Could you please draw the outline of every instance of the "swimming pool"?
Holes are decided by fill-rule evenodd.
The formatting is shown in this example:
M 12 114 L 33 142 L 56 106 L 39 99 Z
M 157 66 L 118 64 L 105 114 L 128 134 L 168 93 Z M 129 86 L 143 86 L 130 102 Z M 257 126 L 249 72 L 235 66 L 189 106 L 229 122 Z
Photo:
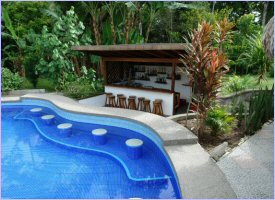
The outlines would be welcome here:
M 57 107 L 48 101 L 25 99 L 20 102 L 2 103 L 2 197 L 7 198 L 131 198 L 135 197 L 142 198 L 181 198 L 178 182 L 173 168 L 169 159 L 164 150 L 162 141 L 152 129 L 136 122 L 118 118 L 88 115 L 68 112 Z M 125 141 L 131 138 L 138 138 L 144 142 L 142 157 L 136 160 L 130 159 L 127 155 Z M 107 129 L 107 143 L 103 145 L 95 145 L 90 131 L 99 128 Z M 61 136 L 56 126 L 62 123 L 72 123 L 72 135 L 68 137 Z M 50 125 L 46 125 L 40 117 L 46 114 L 56 115 L 54 122 Z M 39 116 L 35 116 L 30 110 L 38 107 L 43 109 Z

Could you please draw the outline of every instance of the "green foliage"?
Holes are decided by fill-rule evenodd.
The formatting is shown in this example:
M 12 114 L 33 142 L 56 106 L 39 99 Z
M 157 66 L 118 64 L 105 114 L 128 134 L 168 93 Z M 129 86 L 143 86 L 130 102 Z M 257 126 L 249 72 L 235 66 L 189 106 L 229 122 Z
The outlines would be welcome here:
M 272 78 L 274 77 L 274 67 L 273 66 L 269 68 L 271 69 L 268 70 L 268 76 Z
M 260 24 L 262 23 L 263 13 L 264 8 L 264 4 L 268 3 L 267 14 L 267 22 L 273 15 L 274 17 L 274 2 L 272 1 L 266 2 L 268 1 L 253 1 L 255 2 L 249 1 L 212 1 L 212 5 L 211 6 L 212 8 L 214 3 L 215 5 L 215 10 L 217 9 L 228 8 L 232 9 L 232 11 L 229 16 L 230 20 L 235 21 L 236 21 L 242 16 L 245 14 L 251 13 L 255 13 L 255 14 L 257 17 L 257 23 Z
M 82 67 L 81 71 L 83 75 L 81 77 L 77 77 L 73 75 L 68 76 L 67 81 L 64 86 L 63 92 L 65 96 L 66 96 L 77 99 L 81 99 L 91 97 L 103 93 L 104 89 L 103 81 L 101 78 L 97 78 L 95 70 L 91 69 L 87 70 L 86 67 Z
M 213 107 L 215 108 L 211 108 L 208 112 L 207 117 L 205 121 L 206 125 L 210 127 L 213 135 L 228 133 L 230 133 L 232 129 L 235 125 L 235 119 L 234 117 L 229 115 L 225 107 Z
M 244 41 L 247 43 L 247 47 L 244 52 L 240 55 L 240 59 L 242 59 L 244 63 L 246 63 L 247 68 L 247 72 L 249 71 L 254 74 L 258 74 L 259 76 L 259 81 L 265 78 L 266 73 L 269 69 L 273 67 L 273 63 L 271 59 L 269 59 L 265 52 L 262 40 L 262 36 L 258 34 L 258 35 L 247 36 L 249 37 Z
M 27 65 L 29 64 L 28 60 L 34 57 L 34 58 L 38 59 L 34 56 L 32 51 L 29 51 L 28 46 L 32 46 L 25 38 L 32 32 L 36 33 L 40 32 L 43 25 L 50 25 L 52 22 L 51 18 L 45 14 L 42 13 L 41 10 L 47 8 L 50 3 L 46 2 L 3 2 L 2 7 L 3 13 L 2 18 L 3 22 L 2 31 L 2 66 L 7 66 L 14 71 L 19 72 L 21 76 L 25 76 L 25 69 L 26 71 L 26 76 L 32 80 L 33 78 L 34 80 L 33 73 L 29 73 L 29 69 L 34 72 L 31 67 L 32 65 Z
M 234 116 L 238 121 L 238 126 L 241 126 L 243 123 L 243 121 L 248 110 L 248 103 L 245 101 L 238 101 L 237 98 L 233 98 L 230 106 L 230 111 L 233 117 Z
M 21 86 L 20 85 L 20 89 L 34 89 L 34 86 L 30 80 L 26 78 L 23 78 L 23 82 Z
M 186 54 L 182 55 L 180 60 L 183 64 L 190 77 L 190 82 L 192 86 L 196 89 L 195 99 L 198 104 L 197 109 L 199 115 L 198 132 L 199 139 L 201 137 L 204 131 L 204 122 L 207 116 L 207 112 L 215 101 L 217 97 L 217 91 L 221 86 L 221 80 L 224 75 L 228 72 L 227 64 L 227 60 L 225 55 L 222 49 L 223 42 L 226 41 L 229 36 L 231 28 L 232 28 L 234 24 L 230 23 L 226 18 L 221 21 L 215 26 L 211 25 L 210 23 L 204 22 L 198 26 L 198 28 L 191 33 L 191 42 L 186 39 L 185 50 Z M 191 98 L 194 98 L 193 94 Z
M 1 82 L 2 84 L 1 91 L 6 92 L 13 90 L 19 89 L 21 85 L 23 82 L 23 78 L 18 75 L 18 73 L 14 73 L 9 70 L 8 68 L 2 67 L 1 73 L 2 77 Z
M 227 77 L 223 79 L 222 88 L 222 94 L 225 95 L 238 92 L 246 89 L 252 86 L 256 86 L 256 82 L 252 80 L 250 76 L 243 76 L 241 77 L 237 75 L 234 75 Z
M 48 16 L 42 12 L 40 11 L 49 7 L 50 3 L 51 2 L 9 2 L 2 5 L 6 9 L 10 16 L 12 24 L 16 25 L 15 27 L 15 31 L 19 37 L 21 37 L 28 33 L 30 29 L 31 29 L 37 33 L 41 31 L 41 27 L 45 25 L 49 26 L 52 22 L 51 17 Z
M 244 59 L 243 54 L 246 52 L 250 53 L 249 52 L 249 43 L 251 43 L 251 36 L 256 35 L 258 35 L 262 33 L 262 27 L 258 24 L 255 21 L 255 15 L 253 14 L 245 14 L 238 19 L 236 23 L 236 29 L 233 33 L 232 40 L 232 42 L 226 44 L 226 51 L 229 61 L 229 65 L 232 70 L 234 70 L 234 73 L 239 74 L 245 74 L 254 72 L 254 73 L 258 71 L 259 66 L 256 66 L 256 69 L 247 66 L 248 62 Z
M 38 78 L 36 88 L 39 89 L 45 89 L 47 91 L 54 91 L 56 90 L 56 86 L 55 82 L 49 79 L 45 78 Z
M 262 127 L 263 124 L 274 117 L 274 87 L 272 87 L 272 90 L 268 90 L 268 87 L 264 90 L 262 90 L 258 93 L 251 97 L 249 107 L 249 112 L 247 116 L 246 117 L 246 131 L 245 129 L 246 134 L 252 135 L 253 134 Z
M 73 82 L 67 83 L 66 84 L 64 88 L 63 93 L 64 95 L 75 99 L 81 99 L 90 97 L 98 95 L 103 93 L 103 90 L 95 90 L 91 84 L 90 81 L 83 79 L 77 79 L 77 80 Z
M 49 32 L 48 28 L 44 26 L 42 31 L 42 35 L 36 39 L 36 47 L 40 61 L 36 67 L 37 73 L 56 81 L 58 87 L 61 89 L 66 81 L 66 74 L 74 73 L 76 69 L 77 64 L 73 62 L 73 58 L 82 58 L 84 54 L 71 50 L 72 46 L 84 44 L 87 44 L 91 41 L 83 34 L 85 28 L 82 22 L 77 19 L 73 6 L 64 16 L 60 17 L 56 23 L 54 24 L 52 32 Z

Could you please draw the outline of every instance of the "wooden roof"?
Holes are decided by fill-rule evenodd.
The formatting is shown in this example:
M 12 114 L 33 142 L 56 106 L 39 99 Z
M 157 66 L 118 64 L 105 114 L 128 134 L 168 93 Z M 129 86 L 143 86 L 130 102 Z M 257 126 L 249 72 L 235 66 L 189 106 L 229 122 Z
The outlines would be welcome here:
M 180 58 L 179 54 L 183 54 L 184 52 L 184 43 L 158 43 L 154 44 L 150 43 L 152 44 L 130 44 L 108 45 L 94 45 L 80 46 L 76 46 L 72 47 L 73 50 L 86 52 L 91 54 L 96 55 L 103 57 L 116 57 L 139 58 Z

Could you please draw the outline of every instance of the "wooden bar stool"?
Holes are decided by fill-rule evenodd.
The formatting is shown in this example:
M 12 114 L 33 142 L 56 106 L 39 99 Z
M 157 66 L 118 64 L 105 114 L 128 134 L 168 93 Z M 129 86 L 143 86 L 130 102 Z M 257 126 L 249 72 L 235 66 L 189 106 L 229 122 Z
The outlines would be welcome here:
M 124 96 L 120 96 L 119 99 L 119 103 L 118 107 L 121 108 L 127 108 L 126 99 L 126 97 Z
M 161 99 L 156 99 L 153 103 L 153 112 L 151 113 L 163 116 L 162 101 Z
M 109 98 L 109 107 L 116 107 L 115 96 L 114 95 L 110 95 Z
M 110 98 L 109 97 L 113 94 L 111 93 L 105 93 L 106 95 L 105 106 L 107 106 L 107 108 L 110 104 Z
M 117 99 L 116 104 L 119 108 L 119 99 L 121 96 L 125 96 L 122 94 L 117 94 Z
M 128 109 L 136 110 L 136 104 L 135 97 L 129 97 L 128 100 Z
M 144 99 L 144 111 L 147 112 L 151 112 L 150 101 L 149 99 Z
M 138 103 L 137 110 L 138 110 L 142 111 L 144 108 L 144 99 L 146 98 L 142 97 L 139 97 L 138 99 Z

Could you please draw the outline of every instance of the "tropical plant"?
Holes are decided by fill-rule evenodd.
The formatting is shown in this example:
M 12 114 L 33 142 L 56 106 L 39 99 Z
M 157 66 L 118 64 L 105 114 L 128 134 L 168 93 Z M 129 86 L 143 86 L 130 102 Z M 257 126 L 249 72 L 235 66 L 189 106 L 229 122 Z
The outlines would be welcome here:
M 204 126 L 208 111 L 212 104 L 216 99 L 218 90 L 221 86 L 221 79 L 228 71 L 226 64 L 226 58 L 222 49 L 222 45 L 227 38 L 233 25 L 226 18 L 218 23 L 216 27 L 205 22 L 199 25 L 197 30 L 193 30 L 193 33 L 191 33 L 191 43 L 186 38 L 186 44 L 185 48 L 186 54 L 182 56 L 181 62 L 183 63 L 186 70 L 190 77 L 190 81 L 193 86 L 196 90 L 197 111 L 199 114 L 199 120 L 198 135 L 200 139 L 204 130 Z
M 243 76 L 241 77 L 237 75 L 233 75 L 223 79 L 222 88 L 222 94 L 225 95 L 238 92 L 248 88 L 254 85 L 256 85 L 256 83 L 252 82 L 252 80 L 250 76 Z
M 151 31 L 152 27 L 152 25 L 158 13 L 161 9 L 162 8 L 164 7 L 164 2 L 157 2 L 151 1 L 153 2 L 147 2 L 145 5 L 145 13 L 149 14 L 148 15 L 146 18 L 147 18 L 147 28 L 145 36 L 145 38 L 144 42 L 147 43 L 149 38 L 149 35 Z
M 47 91 L 55 91 L 57 86 L 55 82 L 53 80 L 45 78 L 39 77 L 41 78 L 38 78 L 36 86 L 37 89 L 45 89 Z
M 232 129 L 235 125 L 235 119 L 234 117 L 229 115 L 226 108 L 224 107 L 215 106 L 208 111 L 207 116 L 205 122 L 205 124 L 211 128 L 213 136 L 214 135 L 228 133 L 230 133 Z
M 268 57 L 265 51 L 262 40 L 262 36 L 259 34 L 256 35 L 248 36 L 248 39 L 244 40 L 247 42 L 247 47 L 245 51 L 240 55 L 240 59 L 243 59 L 247 66 L 247 69 L 250 69 L 251 73 L 258 74 L 258 82 L 259 82 L 264 79 L 265 79 L 266 73 L 272 66 L 273 68 L 273 63 L 271 59 L 269 58 Z
M 240 100 L 236 97 L 234 98 L 233 98 L 229 107 L 231 109 L 229 109 L 231 113 L 231 115 L 235 117 L 237 120 L 237 125 L 240 127 L 243 123 L 246 113 L 247 115 L 248 107 L 248 103 L 246 101 Z
M 1 73 L 1 82 L 2 84 L 1 91 L 6 92 L 13 90 L 19 89 L 21 85 L 23 82 L 23 78 L 19 76 L 19 74 L 18 73 L 14 73 L 7 68 L 3 67 L 2 66 Z
M 64 16 L 60 17 L 53 27 L 52 32 L 48 31 L 47 27 L 43 26 L 42 35 L 36 39 L 35 44 L 35 49 L 37 50 L 40 60 L 36 67 L 37 73 L 44 76 L 56 81 L 60 90 L 65 85 L 66 79 L 70 73 L 76 73 L 77 75 L 81 75 L 81 67 L 82 63 L 78 60 L 84 57 L 83 53 L 81 53 L 71 50 L 72 46 L 83 44 L 87 44 L 91 42 L 86 35 L 83 35 L 85 27 L 81 21 L 79 21 L 74 11 L 73 6 Z
M 253 14 L 245 14 L 238 19 L 236 23 L 236 27 L 232 35 L 232 42 L 230 43 L 226 43 L 226 47 L 225 50 L 229 60 L 228 64 L 235 74 L 245 74 L 252 73 L 253 69 L 255 74 L 255 72 L 254 68 L 248 67 L 247 62 L 241 55 L 247 51 L 249 44 L 250 37 L 253 35 L 261 34 L 262 32 L 262 27 L 258 24 L 255 21 L 256 16 Z M 258 67 L 255 68 L 258 69 Z
M 117 13 L 117 8 L 119 5 L 119 3 L 117 2 L 105 2 L 104 9 L 106 9 L 109 15 L 110 19 L 110 25 L 112 34 L 113 42 L 114 46 L 117 42 L 117 35 L 116 37 L 117 32 L 115 26 L 115 21 L 114 19 Z
M 23 48 L 24 48 L 26 44 L 24 39 L 20 38 L 19 37 L 16 33 L 15 29 L 12 23 L 7 10 L 3 7 L 2 12 L 3 12 L 2 16 L 3 22 L 4 20 L 5 28 L 9 31 L 3 32 L 2 31 L 2 36 L 5 37 L 12 39 L 16 45 L 12 44 L 5 46 L 4 51 L 9 51 L 13 48 L 16 48 L 17 50 L 15 55 L 9 56 L 5 59 L 2 61 L 4 61 L 3 64 L 6 60 L 10 60 L 13 62 L 16 73 L 17 71 L 21 76 L 25 76 L 25 70 L 23 65 Z
M 52 21 L 50 17 L 40 11 L 46 8 L 51 4 L 48 2 L 3 2 L 2 6 L 3 10 L 2 17 L 3 22 L 2 31 L 2 66 L 8 67 L 14 71 L 19 72 L 20 75 L 24 75 L 34 83 L 35 83 L 34 70 L 34 66 L 37 62 L 33 63 L 32 61 L 36 61 L 39 59 L 29 51 L 28 45 L 32 46 L 26 39 L 30 32 L 35 33 L 41 32 L 41 29 L 43 25 L 51 26 Z
M 249 111 L 247 115 L 246 116 L 246 131 L 245 129 L 246 134 L 251 135 L 261 128 L 264 123 L 270 119 L 274 118 L 274 85 L 270 91 L 267 87 L 266 89 L 262 89 L 251 97 L 249 105 Z
M 33 89 L 34 87 L 34 86 L 30 80 L 26 78 L 23 78 L 23 81 L 20 87 L 20 89 Z
M 103 81 L 102 79 L 96 77 L 96 73 L 93 69 L 88 70 L 84 67 L 82 68 L 83 74 L 84 75 L 73 80 L 66 82 L 63 90 L 63 94 L 69 97 L 77 99 L 81 99 L 90 97 L 103 93 L 104 90 Z

